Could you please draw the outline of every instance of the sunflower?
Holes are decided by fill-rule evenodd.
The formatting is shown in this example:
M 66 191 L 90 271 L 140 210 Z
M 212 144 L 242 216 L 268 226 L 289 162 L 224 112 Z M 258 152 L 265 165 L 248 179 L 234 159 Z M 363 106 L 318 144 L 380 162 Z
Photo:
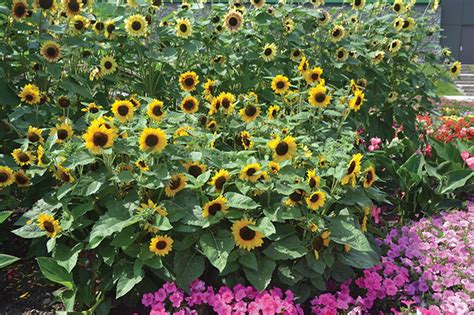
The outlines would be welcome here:
M 83 136 L 85 143 L 86 148 L 93 154 L 97 154 L 101 153 L 102 149 L 106 149 L 111 147 L 116 139 L 117 135 L 112 129 L 107 128 L 104 126 L 99 126 L 95 124 L 88 127 L 87 132 Z
M 58 105 L 62 108 L 67 108 L 69 107 L 71 103 L 68 97 L 63 95 L 61 95 L 58 99 Z
M 305 71 L 303 75 L 305 80 L 307 83 L 308 84 L 312 84 L 320 81 L 321 80 L 321 76 L 323 73 L 323 69 L 319 67 L 314 67 L 316 68 L 310 69 Z
M 290 90 L 285 94 L 284 98 L 284 102 L 289 105 L 295 105 L 299 100 L 300 99 L 299 92 L 298 90 Z
M 224 196 L 220 196 L 215 199 L 206 203 L 203 207 L 202 215 L 205 218 L 209 216 L 213 216 L 217 214 L 218 212 L 225 213 L 226 213 L 228 209 L 227 200 Z
M 37 222 L 38 220 L 38 225 L 41 230 L 45 231 L 47 236 L 51 238 L 56 238 L 57 234 L 61 232 L 61 227 L 59 221 L 54 219 L 55 218 L 51 215 L 42 213 L 38 216 Z
M 355 92 L 354 96 L 350 101 L 348 106 L 356 112 L 359 111 L 362 104 L 364 100 L 365 96 L 365 94 L 361 91 L 357 89 Z
M 139 14 L 136 14 L 129 17 L 125 20 L 125 28 L 127 33 L 131 36 L 138 37 L 145 36 L 147 32 L 148 24 L 144 16 L 143 16 Z
M 320 6 L 325 4 L 325 0 L 309 0 L 310 3 L 316 8 L 320 7 Z
M 336 58 L 339 62 L 343 62 L 346 61 L 349 55 L 348 51 L 342 47 L 341 47 L 337 49 L 336 54 Z
M 154 215 L 155 213 L 160 215 L 161 216 L 166 217 L 168 214 L 167 210 L 162 206 L 159 206 L 150 199 L 148 199 L 147 203 L 141 203 L 137 210 L 145 215 L 150 214 Z
M 228 28 L 231 32 L 235 32 L 239 30 L 243 24 L 243 17 L 242 13 L 236 10 L 230 10 L 225 17 L 224 24 L 224 26 Z
M 406 5 L 404 4 L 402 0 L 395 0 L 392 7 L 393 11 L 394 11 L 399 14 L 400 14 L 404 13 L 406 9 Z
M 65 122 L 58 124 L 53 128 L 51 130 L 51 134 L 56 134 L 57 138 L 56 144 L 57 143 L 61 143 L 71 138 L 73 134 L 73 130 L 71 125 Z
M 285 18 L 283 22 L 286 33 L 290 33 L 294 31 L 295 27 L 295 23 L 294 23 L 293 19 L 289 18 Z
M 296 62 L 300 61 L 303 56 L 303 53 L 301 49 L 293 49 L 290 54 L 290 59 Z
M 214 97 L 216 90 L 217 81 L 215 80 L 208 79 L 206 83 L 205 82 L 203 86 L 205 99 L 206 98 L 209 102 Z
M 217 171 L 213 177 L 211 179 L 211 185 L 214 186 L 217 191 L 221 191 L 226 183 L 227 183 L 230 178 L 230 174 L 227 170 L 223 169 Z
M 399 51 L 402 45 L 401 41 L 397 39 L 395 40 L 393 40 L 387 47 L 390 53 L 395 54 Z
M 252 104 L 249 104 L 243 108 L 239 111 L 239 113 L 243 121 L 249 123 L 253 121 L 259 116 L 260 112 L 260 108 Z
M 191 36 L 192 32 L 192 26 L 188 18 L 179 18 L 176 24 L 176 34 L 178 37 L 187 38 Z
M 44 149 L 42 145 L 39 145 L 37 151 L 37 165 L 41 167 L 45 166 L 47 163 L 44 157 Z
M 262 8 L 265 4 L 265 0 L 251 0 L 251 4 L 256 8 Z
M 151 118 L 157 122 L 160 122 L 166 115 L 166 114 L 163 109 L 163 102 L 155 99 L 153 101 L 148 104 L 147 111 L 147 115 Z
M 169 237 L 166 234 L 165 236 L 157 235 L 151 239 L 149 247 L 149 250 L 154 253 L 158 256 L 165 256 L 171 252 L 172 250 L 173 240 Z
M 68 17 L 72 17 L 79 14 L 82 8 L 83 4 L 78 0 L 62 0 L 62 7 L 64 12 L 65 12 Z
M 196 178 L 206 171 L 207 167 L 207 166 L 201 163 L 194 161 L 196 162 L 190 162 L 184 163 L 184 166 L 187 172 L 187 173 Z
M 327 11 L 322 11 L 320 14 L 319 18 L 317 18 L 317 23 L 320 25 L 326 25 L 331 20 L 331 16 L 329 12 Z
M 56 62 L 60 59 L 61 55 L 61 50 L 60 45 L 53 41 L 45 41 L 41 46 L 40 52 L 43 57 L 50 62 Z
M 183 91 L 190 92 L 195 90 L 199 82 L 199 76 L 193 71 L 187 71 L 189 72 L 182 73 L 179 78 L 179 81 L 180 87 Z
M 25 102 L 31 105 L 35 105 L 40 103 L 40 91 L 38 87 L 36 85 L 32 84 L 26 84 L 18 95 L 20 97 L 21 101 Z
M 86 29 L 87 29 L 89 22 L 86 18 L 80 15 L 76 15 L 70 19 L 69 26 L 75 33 L 80 33 Z
M 218 97 L 218 101 L 219 103 L 222 107 L 224 113 L 228 115 L 232 113 L 234 109 L 234 104 L 236 99 L 234 94 L 233 94 L 229 92 L 221 92 Z
M 290 86 L 289 80 L 286 76 L 280 75 L 276 75 L 272 80 L 271 87 L 275 94 L 281 94 L 279 95 L 285 94 L 288 90 Z
M 149 167 L 145 160 L 141 159 L 140 159 L 136 161 L 135 164 L 141 171 L 148 171 L 149 169 Z
M 407 18 L 404 22 L 402 29 L 405 30 L 409 31 L 414 29 L 415 25 L 416 24 L 414 19 L 410 17 L 411 18 Z
M 365 187 L 363 188 L 368 188 L 372 186 L 372 185 L 376 180 L 376 176 L 374 168 L 371 164 L 364 172 L 365 172 L 365 176 L 363 186 Z
M 274 161 L 270 161 L 268 165 L 268 170 L 269 168 L 270 173 L 275 174 L 276 174 L 280 171 L 281 167 L 279 163 Z
M 19 170 L 21 171 L 17 171 L 13 176 L 14 176 L 14 179 L 18 187 L 28 187 L 30 184 L 30 178 L 25 174 L 23 170 Z
M 397 32 L 399 32 L 403 27 L 404 23 L 404 19 L 402 17 L 398 17 L 394 20 L 393 25 L 394 27 Z
M 461 62 L 457 61 L 453 63 L 450 68 L 450 76 L 453 78 L 458 77 L 461 71 Z
M 87 106 L 81 109 L 82 112 L 86 112 L 94 114 L 94 113 L 98 113 L 101 108 L 102 110 L 102 106 L 100 106 L 95 103 L 89 103 Z
M 195 97 L 191 96 L 188 96 L 184 98 L 181 103 L 181 108 L 185 113 L 192 114 L 198 111 L 199 107 L 199 102 Z
M 343 39 L 343 38 L 345 35 L 345 31 L 344 27 L 340 25 L 336 25 L 330 32 L 331 40 L 334 42 L 338 42 Z
M 282 141 L 278 135 L 274 139 L 268 142 L 268 146 L 273 150 L 273 159 L 278 162 L 287 160 L 291 160 L 296 154 L 296 142 L 292 136 L 286 136 Z
M 127 100 L 116 100 L 112 105 L 112 111 L 114 115 L 120 122 L 125 123 L 129 121 L 133 118 L 134 114 L 135 108 L 131 102 Z
M 254 144 L 253 140 L 252 139 L 253 137 L 246 131 L 242 131 L 240 135 L 241 141 L 242 144 L 245 150 L 248 150 L 252 148 Z
M 277 115 L 280 110 L 280 107 L 277 105 L 273 105 L 269 107 L 267 117 L 272 120 L 273 119 L 275 119 Z
M 101 73 L 104 75 L 106 75 L 114 73 L 117 69 L 117 63 L 114 58 L 115 57 L 109 56 L 105 56 L 101 59 L 100 63 L 101 69 Z
M 139 141 L 140 150 L 145 151 L 149 151 L 153 153 L 158 153 L 162 152 L 167 145 L 167 140 L 165 132 L 159 128 L 145 128 L 142 132 L 140 136 Z
M 352 3 L 352 8 L 358 10 L 359 10 L 363 9 L 366 3 L 366 0 L 353 0 Z
M 44 140 L 41 134 L 42 134 L 42 130 L 38 128 L 30 126 L 28 128 L 27 137 L 28 141 L 32 143 L 43 143 Z
M 26 1 L 22 0 L 14 0 L 12 4 L 12 7 L 11 12 L 14 18 L 18 20 L 25 18 L 28 14 L 28 4 Z
M 211 120 L 207 122 L 206 127 L 209 130 L 214 131 L 216 129 L 217 125 L 217 121 L 215 120 Z
M 396 101 L 398 97 L 398 93 L 394 91 L 393 91 L 389 92 L 389 93 L 387 97 L 388 102 L 392 103 L 392 102 Z
M 316 86 L 317 87 L 312 87 L 309 91 L 308 101 L 312 106 L 316 107 L 320 107 L 324 108 L 328 106 L 331 100 L 331 96 L 327 96 L 327 89 L 325 85 L 321 82 L 321 83 Z
M 166 196 L 170 197 L 174 197 L 177 193 L 184 189 L 186 185 L 186 178 L 184 174 L 177 174 L 172 176 L 169 182 L 165 187 L 165 192 Z
M 240 248 L 250 251 L 255 248 L 263 246 L 263 235 L 260 231 L 256 231 L 248 227 L 251 226 L 255 226 L 256 222 L 245 218 L 234 222 L 232 226 L 232 231 L 236 245 Z
M 301 204 L 301 203 L 306 195 L 306 193 L 304 190 L 300 189 L 296 189 L 296 190 L 289 194 L 288 198 L 286 199 L 284 203 L 288 206 L 292 207 L 297 205 Z
M 98 35 L 104 31 L 105 27 L 105 23 L 101 21 L 97 21 L 93 24 L 93 28 L 94 32 Z
M 72 174 L 70 169 L 66 168 L 61 165 L 57 165 L 54 175 L 55 178 L 62 182 L 68 183 L 72 183 L 75 181 L 75 177 Z
M 385 57 L 385 53 L 382 51 L 376 51 L 374 57 L 372 59 L 372 63 L 375 65 L 379 64 Z
M 269 44 L 266 44 L 263 48 L 261 55 L 262 59 L 267 62 L 274 60 L 277 54 L 277 48 L 275 44 L 273 43 Z
M 36 9 L 40 9 L 45 11 L 49 10 L 50 11 L 54 11 L 57 9 L 57 5 L 56 0 L 34 0 L 34 8 Z
M 4 166 L 0 166 L 0 189 L 1 189 L 10 185 L 14 183 L 15 180 L 13 171 L 11 168 Z
M 248 164 L 241 170 L 239 178 L 245 180 L 252 182 L 256 182 L 259 179 L 260 175 L 261 165 L 258 163 L 251 163 L 253 164 Z
M 115 21 L 111 20 L 105 22 L 105 32 L 104 34 L 106 38 L 111 38 L 113 36 L 113 32 L 114 32 L 116 28 L 115 23 Z
M 314 210 L 316 210 L 320 208 L 324 205 L 326 197 L 326 195 L 323 191 L 317 190 L 319 191 L 314 192 L 308 197 L 306 199 L 306 203 L 309 209 Z
M 359 153 L 353 155 L 351 161 L 349 162 L 346 174 L 341 181 L 342 185 L 347 185 L 350 181 L 352 185 L 354 188 L 356 184 L 356 179 L 357 177 L 360 173 L 360 166 L 363 155 Z
M 35 160 L 35 158 L 33 154 L 29 151 L 23 151 L 22 149 L 18 148 L 16 150 L 15 148 L 11 154 L 17 164 L 21 166 L 24 166 L 32 164 Z
M 308 177 L 307 181 L 310 188 L 311 189 L 313 189 L 320 186 L 320 177 L 316 174 L 316 170 L 314 169 L 312 170 L 308 170 L 307 173 L 307 177 Z

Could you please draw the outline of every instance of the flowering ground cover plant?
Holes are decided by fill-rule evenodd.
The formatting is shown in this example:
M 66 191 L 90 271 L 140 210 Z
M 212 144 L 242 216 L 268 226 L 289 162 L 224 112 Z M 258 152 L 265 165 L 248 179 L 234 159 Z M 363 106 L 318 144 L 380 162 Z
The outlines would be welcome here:
M 183 288 L 203 274 L 217 283 L 249 283 L 261 291 L 272 282 L 293 287 L 298 298 L 304 300 L 317 290 L 324 290 L 327 278 L 342 282 L 354 276 L 353 268 L 370 268 L 378 261 L 379 251 L 373 237 L 367 232 L 371 205 L 387 201 L 388 196 L 377 187 L 377 160 L 366 154 L 357 130 L 366 129 L 369 135 L 390 138 L 389 130 L 394 122 L 404 125 L 407 136 L 416 135 L 415 120 L 417 110 L 430 111 L 434 96 L 432 79 L 420 70 L 419 57 L 429 64 L 448 64 L 436 69 L 456 75 L 460 70 L 460 64 L 430 48 L 425 17 L 415 18 L 411 3 L 354 2 L 348 10 L 335 13 L 318 8 L 279 4 L 273 7 L 259 1 L 246 6 L 239 2 L 203 9 L 201 4 L 187 4 L 163 17 L 158 4 L 129 1 L 127 7 L 73 0 L 28 2 L 17 0 L 9 8 L 1 7 L 6 23 L 0 48 L 6 53 L 0 64 L 2 77 L 0 101 L 4 126 L 0 172 L 0 189 L 6 201 L 2 206 L 24 205 L 28 208 L 12 233 L 32 240 L 32 250 L 45 277 L 64 286 L 56 293 L 68 310 L 79 309 L 106 313 L 111 301 L 152 282 L 173 281 Z

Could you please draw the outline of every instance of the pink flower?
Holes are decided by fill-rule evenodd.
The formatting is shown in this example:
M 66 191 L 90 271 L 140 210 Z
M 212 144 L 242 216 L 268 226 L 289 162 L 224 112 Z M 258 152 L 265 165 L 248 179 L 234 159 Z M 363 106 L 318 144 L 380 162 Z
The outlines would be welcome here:
M 465 161 L 468 167 L 472 170 L 474 170 L 474 157 L 471 157 L 465 160 Z
M 381 212 L 381 208 L 374 206 L 372 206 L 371 209 L 372 215 L 376 224 L 380 224 L 381 223 L 380 216 Z

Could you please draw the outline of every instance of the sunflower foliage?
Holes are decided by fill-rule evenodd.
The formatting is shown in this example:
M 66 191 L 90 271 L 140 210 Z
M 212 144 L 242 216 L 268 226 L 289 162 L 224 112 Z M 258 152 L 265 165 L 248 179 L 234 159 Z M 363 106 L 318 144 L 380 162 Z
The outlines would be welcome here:
M 57 294 L 68 310 L 76 309 L 105 312 L 111 300 L 162 280 L 173 280 L 184 288 L 197 277 L 206 277 L 215 282 L 250 283 L 261 291 L 271 284 L 292 286 L 302 301 L 317 290 L 324 290 L 327 278 L 343 281 L 354 276 L 354 269 L 368 268 L 378 261 L 379 251 L 368 229 L 369 206 L 388 197 L 377 187 L 377 164 L 366 155 L 357 135 L 362 128 L 370 134 L 390 139 L 392 123 L 404 124 L 407 135 L 414 132 L 415 110 L 430 110 L 434 93 L 433 80 L 421 68 L 451 62 L 449 58 L 434 51 L 426 35 L 427 19 L 412 12 L 413 3 L 358 2 L 328 11 L 313 5 L 265 4 L 263 0 L 245 4 L 184 4 L 173 9 L 137 0 L 119 6 L 87 0 L 35 1 L 16 0 L 8 7 L 1 6 L 2 22 L 0 101 L 3 121 L 0 174 L 0 189 L 7 208 L 21 200 L 28 209 L 17 223 L 16 235 L 31 239 L 31 256 L 35 256 L 45 277 L 62 285 Z M 441 66 L 430 76 L 443 77 Z

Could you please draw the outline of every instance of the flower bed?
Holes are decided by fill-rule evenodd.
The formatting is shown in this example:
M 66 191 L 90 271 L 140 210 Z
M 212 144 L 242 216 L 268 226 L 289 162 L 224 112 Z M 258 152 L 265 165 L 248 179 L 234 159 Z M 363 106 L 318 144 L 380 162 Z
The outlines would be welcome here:
M 349 280 L 339 286 L 337 290 L 314 297 L 310 302 L 312 314 L 338 314 L 342 313 L 359 314 L 393 311 L 401 311 L 405 312 L 417 310 L 425 314 L 467 314 L 474 311 L 474 281 L 473 252 L 474 204 L 470 204 L 467 211 L 453 211 L 428 219 L 423 219 L 408 226 L 392 230 L 382 243 L 389 248 L 379 264 L 365 271 L 355 280 Z M 266 314 L 302 314 L 303 308 L 295 302 L 293 293 L 276 288 L 266 291 L 259 292 L 252 287 L 237 285 L 233 289 L 224 286 L 216 290 L 197 279 L 191 284 L 189 294 L 178 288 L 174 283 L 167 283 L 155 293 L 148 293 L 143 296 L 142 303 L 151 309 L 150 314 L 201 314 L 205 310 L 212 310 L 218 314 L 258 314 L 259 310 Z

